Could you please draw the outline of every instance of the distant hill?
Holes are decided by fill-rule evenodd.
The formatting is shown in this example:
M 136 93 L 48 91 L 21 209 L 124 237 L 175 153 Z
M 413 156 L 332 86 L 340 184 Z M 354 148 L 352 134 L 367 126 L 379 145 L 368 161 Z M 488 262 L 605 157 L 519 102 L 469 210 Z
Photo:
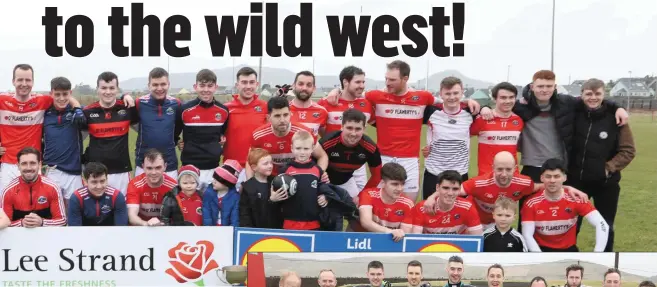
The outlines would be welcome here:
M 272 254 L 265 254 L 265 276 L 278 276 L 284 271 L 295 271 L 303 277 L 317 276 L 319 270 L 330 268 L 340 277 L 365 277 L 365 268 L 370 261 L 377 260 L 384 262 L 387 277 L 404 277 L 407 263 L 412 260 L 419 260 L 425 266 L 423 275 L 427 278 L 440 278 L 446 276 L 444 269 L 446 260 L 439 257 L 428 255 L 415 255 L 392 257 L 382 257 L 372 256 L 348 258 L 333 262 L 321 260 L 306 260 L 285 258 Z M 564 260 L 560 261 L 535 264 L 504 266 L 506 280 L 529 280 L 536 276 L 541 276 L 549 280 L 560 280 L 564 279 L 566 267 L 577 262 L 576 260 Z M 590 279 L 601 278 L 609 267 L 591 262 L 581 261 L 578 263 L 585 268 L 585 277 Z M 484 280 L 488 266 L 476 266 L 465 264 L 464 278 L 468 280 Z M 629 273 L 622 272 L 623 281 L 634 282 L 645 281 L 645 277 Z
M 262 67 L 262 74 L 260 78 L 264 80 L 260 83 L 273 85 L 282 84 L 291 84 L 294 80 L 295 72 L 281 68 Z M 429 77 L 430 81 L 430 89 L 437 90 L 439 83 L 444 77 L 451 76 L 456 76 L 462 79 L 466 87 L 483 88 L 487 88 L 493 84 L 486 82 L 469 78 L 454 70 L 448 70 L 433 74 Z M 182 88 L 190 89 L 195 81 L 196 72 L 188 73 L 172 73 L 170 76 L 171 87 L 179 89 Z M 219 86 L 223 86 L 232 87 L 235 82 L 233 67 L 212 70 L 217 74 Z M 147 77 L 140 77 L 125 80 L 120 83 L 121 89 L 129 91 L 146 89 L 148 81 Z M 334 87 L 340 85 L 337 73 L 334 75 L 316 75 L 316 82 L 317 87 L 324 88 Z M 385 82 L 381 80 L 375 80 L 370 78 L 366 78 L 366 89 L 380 89 L 385 86 Z M 425 87 L 426 78 L 416 81 L 412 80 L 408 83 L 421 89 Z M 245 65 L 235 66 L 236 71 Z

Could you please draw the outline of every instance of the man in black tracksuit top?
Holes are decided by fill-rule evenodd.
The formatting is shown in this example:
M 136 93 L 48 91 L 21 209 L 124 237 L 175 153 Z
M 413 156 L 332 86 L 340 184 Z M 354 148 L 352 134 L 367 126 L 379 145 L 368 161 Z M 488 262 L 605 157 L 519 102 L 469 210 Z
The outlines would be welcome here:
M 610 227 L 607 244 L 604 252 L 613 252 L 614 229 L 613 225 L 617 210 L 620 190 L 619 182 L 621 178 L 620 171 L 629 165 L 635 156 L 636 151 L 632 134 L 628 124 L 618 128 L 614 115 L 608 112 L 609 108 L 608 104 L 601 101 L 605 93 L 604 88 L 605 84 L 600 79 L 590 79 L 582 85 L 582 94 L 583 104 L 579 105 L 574 124 L 575 130 L 572 149 L 570 156 L 568 178 L 568 184 L 586 193 L 594 199 L 594 205 Z M 578 221 L 578 232 L 582 222 L 581 216 Z
M 214 93 L 217 88 L 216 82 L 217 78 L 213 71 L 203 69 L 196 75 L 195 91 L 199 94 L 197 98 L 183 104 L 177 113 L 174 140 L 179 143 L 181 131 L 184 144 L 181 154 L 182 165 L 192 165 L 200 170 L 199 186 L 203 191 L 207 185 L 211 183 L 214 169 L 218 167 L 223 151 L 223 143 L 225 139 L 225 133 L 229 118 L 229 109 L 214 99 Z

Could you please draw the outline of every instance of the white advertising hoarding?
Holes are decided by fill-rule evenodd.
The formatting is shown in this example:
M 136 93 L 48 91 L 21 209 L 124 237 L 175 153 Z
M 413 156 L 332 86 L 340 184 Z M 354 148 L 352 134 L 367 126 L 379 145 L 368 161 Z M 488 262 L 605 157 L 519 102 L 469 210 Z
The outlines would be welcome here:
M 92 286 L 96 287 L 119 286 L 227 286 L 221 279 L 222 273 L 221 268 L 231 265 L 233 261 L 233 227 L 47 227 L 30 229 L 12 227 L 0 231 L 0 287 L 11 286 Z

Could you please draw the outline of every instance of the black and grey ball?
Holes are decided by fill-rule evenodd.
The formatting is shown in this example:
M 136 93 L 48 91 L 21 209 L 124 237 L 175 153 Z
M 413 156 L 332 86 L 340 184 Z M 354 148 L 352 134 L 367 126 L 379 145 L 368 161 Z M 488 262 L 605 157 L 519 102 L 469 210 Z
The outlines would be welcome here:
M 283 187 L 284 191 L 288 193 L 288 196 L 292 196 L 296 193 L 297 183 L 296 179 L 290 175 L 288 174 L 280 174 L 273 178 L 272 184 L 273 190 L 276 191 Z

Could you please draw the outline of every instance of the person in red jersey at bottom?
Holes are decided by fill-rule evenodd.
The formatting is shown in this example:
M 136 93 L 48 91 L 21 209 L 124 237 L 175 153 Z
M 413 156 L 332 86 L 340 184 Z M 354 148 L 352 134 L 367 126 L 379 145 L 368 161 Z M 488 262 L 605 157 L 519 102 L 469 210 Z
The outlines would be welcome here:
M 41 153 L 36 149 L 32 147 L 27 147 L 20 150 L 17 154 L 18 165 L 20 176 L 10 181 L 4 191 L 0 205 L 11 221 L 11 227 L 26 227 L 31 228 L 43 226 L 65 226 L 67 222 L 64 206 L 63 199 L 58 185 L 46 177 L 39 174 L 41 166 Z
M 0 207 L 0 230 L 9 226 L 10 226 L 11 222 L 8 217 L 6 213 L 3 210 L 1 206 Z
M 535 252 L 578 252 L 576 232 L 576 227 L 578 216 L 584 217 L 595 229 L 596 238 L 594 252 L 601 252 L 605 249 L 608 238 L 609 226 L 601 215 L 590 202 L 585 202 L 575 199 L 567 193 L 563 185 L 566 180 L 567 171 L 564 162 L 559 159 L 548 159 L 541 168 L 541 179 L 545 187 L 544 191 L 536 194 L 527 200 L 521 210 L 522 216 L 522 233 L 530 251 Z
M 419 203 L 413 210 L 413 233 L 419 234 L 423 233 L 434 234 L 460 234 L 481 235 L 483 232 L 478 212 L 471 201 L 461 198 L 458 195 L 461 190 L 462 177 L 459 172 L 452 170 L 448 170 L 441 173 L 437 176 L 437 189 L 436 187 L 437 201 L 434 213 L 427 212 L 423 202 Z
M 164 195 L 177 185 L 177 180 L 165 174 L 166 166 L 163 156 L 157 149 L 149 149 L 144 155 L 144 160 L 143 167 L 144 173 L 131 180 L 128 186 L 126 201 L 128 208 L 129 224 L 139 226 L 157 226 L 162 224 L 159 218 L 163 201 Z
M 313 133 L 303 125 L 292 123 L 289 103 L 285 98 L 279 97 L 272 97 L 268 103 L 268 123 L 254 130 L 250 148 L 261 148 L 267 150 L 272 157 L 274 168 L 271 174 L 274 176 L 278 174 L 281 167 L 290 162 L 295 158 L 291 148 L 293 135 L 299 131 L 307 131 Z M 316 144 L 317 138 L 313 137 L 314 140 L 312 154 L 323 171 L 328 167 L 328 156 L 321 146 Z M 250 165 L 246 165 L 246 181 L 254 175 Z
M 384 233 L 391 233 L 395 241 L 401 240 L 407 233 L 411 233 L 412 229 L 412 210 L 414 206 L 414 201 L 403 194 L 404 189 L 404 185 L 407 179 L 407 175 L 406 171 L 402 165 L 391 162 L 384 165 L 381 169 L 382 188 L 367 188 L 360 192 L 359 197 L 359 205 L 360 227 L 356 223 L 351 227 L 356 231 L 364 231 Z
M 259 127 L 267 123 L 267 102 L 261 99 L 255 93 L 259 85 L 256 71 L 249 67 L 244 67 L 237 70 L 235 87 L 238 94 L 233 96 L 233 100 L 224 104 L 229 110 L 231 121 L 228 122 L 226 132 L 231 137 L 227 137 L 224 146 L 223 157 L 224 161 L 230 159 L 235 160 L 242 166 L 246 166 L 246 161 L 249 151 L 249 145 L 244 143 L 250 142 L 254 131 Z M 242 184 L 246 180 L 246 171 L 244 170 L 240 173 L 236 187 L 239 192 Z
M 506 151 L 502 151 L 495 155 L 493 162 L 493 172 L 475 177 L 464 182 L 458 195 L 461 196 L 470 196 L 474 202 L 484 229 L 485 230 L 495 225 L 492 214 L 495 207 L 495 203 L 498 198 L 503 196 L 517 202 L 522 198 L 530 195 L 543 189 L 543 184 L 536 184 L 527 176 L 518 173 L 516 167 L 516 159 L 513 154 Z M 435 209 L 436 199 L 439 193 L 435 192 L 424 202 L 424 207 L 430 210 Z M 572 197 L 586 201 L 588 201 L 587 195 L 581 191 L 568 187 L 568 191 Z
M 178 173 L 178 185 L 164 195 L 160 216 L 162 225 L 173 226 L 202 226 L 202 204 L 203 206 L 202 193 L 197 189 L 200 181 L 200 170 L 192 165 L 186 165 L 181 167 Z

